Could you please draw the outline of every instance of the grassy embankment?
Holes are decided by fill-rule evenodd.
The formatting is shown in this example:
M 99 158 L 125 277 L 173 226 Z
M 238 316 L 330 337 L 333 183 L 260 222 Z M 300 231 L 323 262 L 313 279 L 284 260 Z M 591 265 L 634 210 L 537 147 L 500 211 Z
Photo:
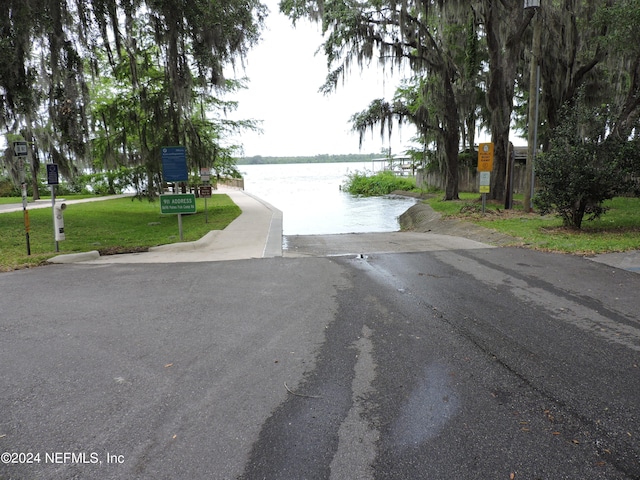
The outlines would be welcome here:
M 576 230 L 563 227 L 561 220 L 553 215 L 541 216 L 536 213 L 524 213 L 521 204 L 522 198 L 517 196 L 515 208 L 511 210 L 505 210 L 504 205 L 488 202 L 485 214 L 481 214 L 481 204 L 480 195 L 476 193 L 461 193 L 458 201 L 442 201 L 439 195 L 427 200 L 430 206 L 442 214 L 444 218 L 457 218 L 470 221 L 515 237 L 519 243 L 527 247 L 541 250 L 581 254 L 592 254 L 640 249 L 640 198 L 617 197 L 605 203 L 609 210 L 599 219 L 592 221 L 584 221 L 582 230 Z
M 592 254 L 640 249 L 640 198 L 617 197 L 605 203 L 608 210 L 601 218 L 593 221 L 585 221 L 581 230 L 576 230 L 563 227 L 561 220 L 553 215 L 541 216 L 536 213 L 525 213 L 522 208 L 522 196 L 515 196 L 514 208 L 506 211 L 501 204 L 488 202 L 485 214 L 481 211 L 481 196 L 477 193 L 461 193 L 459 201 L 441 201 L 442 195 L 438 194 L 427 200 L 430 206 L 442 214 L 444 218 L 457 218 L 474 222 L 482 226 L 496 230 L 514 237 L 514 243 L 535 249 L 580 254 Z M 385 195 L 395 190 L 416 191 L 414 178 L 396 177 L 390 172 L 380 172 L 374 175 L 357 172 L 348 177 L 344 187 L 350 193 L 360 195 Z
M 0 272 L 42 264 L 55 255 L 98 250 L 103 254 L 142 251 L 151 246 L 179 242 L 177 215 L 161 215 L 159 202 L 140 201 L 129 198 L 119 198 L 110 200 L 77 204 L 69 204 L 64 213 L 66 240 L 59 242 L 60 253 L 55 252 L 53 225 L 51 208 L 29 209 L 31 256 L 27 255 L 25 230 L 22 211 L 0 214 Z M 223 229 L 242 212 L 225 194 L 217 194 L 207 199 L 208 223 L 205 223 L 204 199 L 197 199 L 197 214 L 183 215 L 183 241 L 195 241 L 210 231 Z M 0 199 L 4 203 L 21 203 L 21 199 Z M 66 196 L 67 201 L 80 197 Z

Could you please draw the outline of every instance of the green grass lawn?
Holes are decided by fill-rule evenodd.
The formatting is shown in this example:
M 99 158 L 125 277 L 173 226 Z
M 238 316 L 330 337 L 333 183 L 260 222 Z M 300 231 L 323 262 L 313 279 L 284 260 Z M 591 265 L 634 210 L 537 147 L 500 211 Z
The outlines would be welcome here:
M 59 242 L 59 253 L 55 252 L 54 232 L 51 208 L 29 209 L 31 256 L 27 255 L 26 238 L 22 211 L 0 214 L 0 272 L 41 264 L 55 255 L 96 250 L 106 253 L 116 253 L 145 250 L 150 246 L 179 242 L 179 235 L 177 215 L 161 215 L 159 202 L 140 201 L 129 198 L 118 198 L 109 200 L 69 205 L 64 212 L 65 240 Z M 225 194 L 216 194 L 207 200 L 208 223 L 205 223 L 204 198 L 196 199 L 197 214 L 183 215 L 183 241 L 195 241 L 210 231 L 223 229 L 242 212 Z
M 476 193 L 461 193 L 460 200 L 445 202 L 438 197 L 427 200 L 434 209 L 442 213 L 444 217 L 457 218 L 472 221 L 482 226 L 516 237 L 522 245 L 535 249 L 580 254 L 592 254 L 640 249 L 640 198 L 617 197 L 605 203 L 609 210 L 599 219 L 592 221 L 584 221 L 581 231 L 562 227 L 562 220 L 552 215 L 542 216 L 535 213 L 524 213 L 521 206 L 521 197 L 515 196 L 516 205 L 513 210 L 504 210 L 504 205 L 488 202 L 485 214 L 481 213 L 480 195 Z

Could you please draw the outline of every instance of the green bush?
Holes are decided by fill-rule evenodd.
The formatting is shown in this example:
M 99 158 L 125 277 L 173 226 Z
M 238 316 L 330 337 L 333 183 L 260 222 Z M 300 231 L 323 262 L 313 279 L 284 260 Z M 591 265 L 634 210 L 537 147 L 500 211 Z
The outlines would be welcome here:
M 373 174 L 357 171 L 349 175 L 342 189 L 354 195 L 373 196 L 377 196 L 386 195 L 396 190 L 412 191 L 416 188 L 415 179 L 408 177 L 402 177 L 394 175 L 394 173 L 389 171 L 383 171 Z
M 536 194 L 534 201 L 542 215 L 553 211 L 562 219 L 564 226 L 580 229 L 584 218 L 594 220 L 606 212 L 607 208 L 603 205 L 604 201 L 633 190 L 633 176 L 637 171 L 637 166 L 640 150 L 638 143 L 604 136 L 606 130 L 608 117 L 606 107 L 588 108 L 580 97 L 575 104 L 563 107 L 561 124 L 554 129 L 550 151 L 540 156 L 536 164 L 536 177 L 541 188 L 540 192 Z

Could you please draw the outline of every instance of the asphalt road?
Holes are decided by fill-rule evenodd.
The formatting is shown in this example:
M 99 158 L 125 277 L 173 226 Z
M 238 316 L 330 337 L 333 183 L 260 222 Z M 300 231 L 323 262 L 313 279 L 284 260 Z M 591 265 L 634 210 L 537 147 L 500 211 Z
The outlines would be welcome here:
M 505 248 L 314 258 L 278 258 L 190 264 L 59 265 L 0 274 L 0 452 L 9 452 L 0 465 L 0 479 L 343 479 L 640 479 L 640 352 L 639 275 L 576 257 Z

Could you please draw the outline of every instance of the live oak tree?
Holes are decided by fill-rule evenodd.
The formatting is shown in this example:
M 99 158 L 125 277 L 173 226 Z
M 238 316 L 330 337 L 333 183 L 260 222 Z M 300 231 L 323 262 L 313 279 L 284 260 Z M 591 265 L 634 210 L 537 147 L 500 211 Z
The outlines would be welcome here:
M 400 62 L 407 62 L 415 78 L 420 78 L 422 105 L 411 110 L 399 110 L 396 116 L 404 115 L 421 128 L 435 131 L 438 149 L 443 152 L 446 178 L 445 199 L 457 199 L 458 155 L 462 131 L 468 139 L 473 137 L 479 98 L 486 98 L 489 113 L 487 118 L 495 145 L 495 172 L 492 191 L 495 198 L 504 196 L 507 150 L 517 67 L 522 47 L 522 39 L 532 15 L 524 11 L 520 3 L 483 0 L 418 1 L 414 0 L 357 2 L 348 0 L 327 1 L 319 0 L 282 0 L 281 8 L 294 22 L 303 16 L 322 23 L 326 38 L 323 46 L 331 72 L 328 77 L 328 86 L 333 85 L 347 73 L 353 64 L 360 66 L 377 57 L 382 64 L 392 66 Z M 376 108 L 388 118 L 378 120 L 390 126 L 388 115 L 394 116 L 393 108 L 380 109 L 379 103 L 370 105 L 369 113 L 355 119 L 357 128 L 373 121 Z M 486 46 L 488 68 L 483 68 L 479 60 L 480 37 Z M 481 83 L 485 84 L 485 95 L 477 95 Z
M 382 101 L 373 102 L 368 110 L 353 117 L 354 127 L 362 131 L 377 125 L 392 127 L 394 119 L 406 119 L 416 124 L 422 133 L 430 130 L 444 158 L 443 167 L 446 179 L 445 199 L 458 199 L 458 156 L 461 122 L 455 83 L 463 66 L 451 52 L 465 37 L 464 33 L 451 28 L 441 28 L 458 17 L 457 7 L 448 8 L 444 2 L 417 2 L 410 0 L 395 2 L 359 2 L 347 0 L 325 1 L 284 0 L 280 7 L 294 22 L 304 16 L 321 23 L 326 37 L 323 47 L 331 71 L 324 88 L 331 91 L 354 65 L 362 67 L 376 57 L 389 68 L 407 62 L 418 81 L 418 97 L 425 101 L 411 106 L 398 101 L 391 105 Z
M 176 0 L 97 0 L 70 2 L 47 0 L 5 0 L 0 6 L 0 53 L 4 61 L 0 65 L 0 128 L 27 139 L 32 147 L 32 177 L 36 180 L 40 161 L 46 158 L 59 164 L 63 175 L 72 176 L 77 169 L 87 167 L 110 168 L 114 165 L 143 165 L 153 177 L 159 170 L 159 146 L 183 143 L 198 153 L 190 167 L 219 165 L 223 170 L 232 166 L 229 151 L 220 141 L 229 128 L 250 127 L 251 123 L 228 123 L 221 119 L 223 112 L 234 105 L 219 101 L 218 94 L 238 86 L 224 78 L 223 69 L 241 62 L 248 49 L 258 41 L 267 8 L 257 0 L 195 0 L 187 2 Z
M 325 90 L 331 90 L 355 66 L 360 67 L 376 60 L 391 69 L 400 62 L 410 66 L 411 76 L 397 91 L 393 100 L 378 99 L 352 118 L 353 127 L 360 132 L 377 128 L 388 134 L 394 121 L 415 123 L 424 142 L 433 142 L 436 152 L 440 153 L 447 179 L 446 198 L 457 198 L 457 150 L 475 142 L 474 131 L 480 122 L 490 130 L 495 154 L 490 197 L 497 199 L 504 198 L 508 148 L 514 115 L 520 114 L 513 108 L 516 92 L 527 92 L 532 26 L 535 9 L 524 9 L 522 2 L 495 0 L 368 0 L 359 2 L 351 0 L 283 0 L 279 6 L 294 22 L 303 17 L 322 23 L 325 38 L 323 49 L 330 67 Z M 558 111 L 564 103 L 572 99 L 580 88 L 586 87 L 586 98 L 595 104 L 599 102 L 616 107 L 610 111 L 618 117 L 610 123 L 611 132 L 623 138 L 638 133 L 640 69 L 637 36 L 638 0 L 589 0 L 543 0 L 538 13 L 542 22 L 542 53 L 541 142 L 549 146 L 551 130 L 559 123 Z
M 494 144 L 494 169 L 491 176 L 491 189 L 490 198 L 503 199 L 505 195 L 508 151 L 515 85 L 518 63 L 523 47 L 522 39 L 534 13 L 532 9 L 524 10 L 521 1 L 503 1 L 483 0 L 478 3 L 482 13 L 489 59 L 486 74 L 486 98 L 490 116 L 491 140 Z
M 235 108 L 236 103 L 219 99 L 215 93 L 231 92 L 243 85 L 239 81 L 223 79 L 219 57 L 210 66 L 209 76 L 205 76 L 205 67 L 199 67 L 197 75 L 186 67 L 175 84 L 163 66 L 166 56 L 151 28 L 154 24 L 148 17 L 130 18 L 122 42 L 127 48 L 120 47 L 120 55 L 112 55 L 97 62 L 97 70 L 112 74 L 96 77 L 92 91 L 95 92 L 92 117 L 98 126 L 94 140 L 94 165 L 100 169 L 112 169 L 122 165 L 138 165 L 131 182 L 150 194 L 159 188 L 160 174 L 160 145 L 183 145 L 187 147 L 189 170 L 198 172 L 201 167 L 213 167 L 218 175 L 229 176 L 238 175 L 232 155 L 237 147 L 223 144 L 223 140 L 233 131 L 254 126 L 251 121 L 231 121 L 224 118 L 224 113 Z M 114 41 L 106 52 L 116 51 L 119 47 Z M 191 57 L 186 54 L 183 67 Z
M 443 10 L 431 17 L 432 25 L 428 29 L 435 46 L 448 61 L 449 68 L 439 69 L 432 66 L 421 67 L 419 63 L 412 63 L 413 76 L 403 81 L 396 91 L 393 101 L 388 102 L 383 99 L 374 100 L 366 110 L 354 115 L 351 120 L 354 129 L 360 133 L 360 142 L 365 131 L 380 127 L 380 135 L 391 134 L 394 120 L 401 124 L 406 121 L 415 125 L 418 132 L 417 140 L 430 149 L 429 163 L 436 162 L 436 166 L 445 176 L 445 200 L 458 199 L 458 154 L 460 141 L 473 149 L 478 111 L 478 98 L 483 98 L 477 86 L 481 58 L 477 28 L 477 17 L 471 9 L 454 9 L 450 12 Z M 466 11 L 468 22 L 459 25 L 452 20 L 463 17 Z M 415 49 L 406 47 L 407 57 L 414 55 Z
M 638 33 L 640 29 L 640 0 L 620 0 L 610 5 L 607 5 L 598 12 L 596 24 L 607 31 L 607 35 L 599 38 L 599 46 L 610 52 L 605 61 L 607 76 L 610 88 L 605 90 L 611 94 L 607 103 L 616 106 L 610 128 L 610 135 L 624 142 L 633 136 L 636 140 L 640 139 L 640 44 L 638 40 Z M 635 173 L 640 175 L 640 167 Z
M 0 64 L 0 128 L 5 128 L 8 133 L 18 134 L 30 142 L 31 164 L 31 175 L 34 182 L 34 198 L 38 198 L 37 181 L 42 156 L 58 163 L 62 174 L 71 175 L 75 171 L 69 156 L 85 156 L 88 133 L 85 107 L 88 96 L 85 82 L 83 61 L 73 39 L 69 38 L 68 26 L 75 22 L 75 6 L 68 8 L 67 3 L 50 0 L 35 0 L 28 2 L 16 0 L 8 0 L 0 3 L 0 56 L 3 60 Z M 10 148 L 4 160 L 14 163 Z
M 575 63 L 581 67 L 572 69 L 573 75 L 564 75 L 565 88 L 555 88 L 550 93 L 566 99 L 562 107 L 548 115 L 552 134 L 548 140 L 549 152 L 541 157 L 538 166 L 538 176 L 542 188 L 535 200 L 542 212 L 555 211 L 561 216 L 566 227 L 580 228 L 584 218 L 594 219 L 605 212 L 602 202 L 617 195 L 640 191 L 637 179 L 640 173 L 640 46 L 637 41 L 637 33 L 640 28 L 640 0 L 621 0 L 615 3 L 603 2 L 590 14 L 592 35 L 582 35 L 581 40 L 592 48 L 574 46 Z M 555 107 L 555 101 L 548 101 L 548 109 Z

